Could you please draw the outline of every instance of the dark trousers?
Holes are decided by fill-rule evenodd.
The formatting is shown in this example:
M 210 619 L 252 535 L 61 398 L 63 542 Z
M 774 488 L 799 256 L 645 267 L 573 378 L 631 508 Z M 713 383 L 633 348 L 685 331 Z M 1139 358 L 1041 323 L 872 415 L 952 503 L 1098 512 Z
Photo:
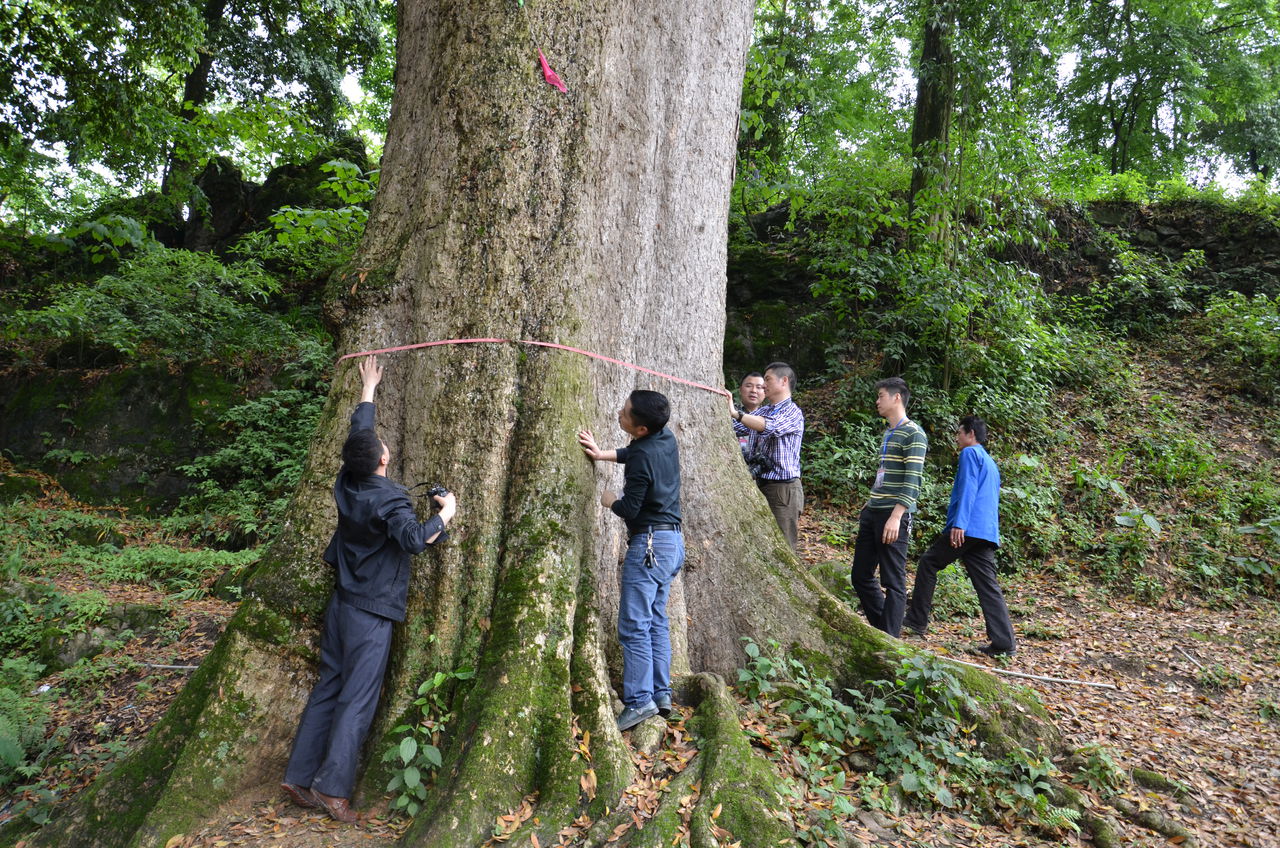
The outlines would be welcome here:
M 995 650 L 1006 651 L 1016 647 L 1013 630 L 1006 603 L 996 577 L 995 545 L 985 540 L 967 538 L 960 548 L 951 547 L 949 531 L 944 531 L 935 538 L 919 562 L 909 608 L 903 625 L 920 632 L 926 631 L 929 625 L 938 572 L 957 560 L 961 560 L 978 597 L 984 617 L 988 640 Z
M 797 549 L 798 537 L 798 517 L 804 506 L 804 493 L 799 477 L 784 481 L 757 479 L 757 485 L 763 493 L 779 527 L 793 551 Z
M 866 619 L 872 626 L 896 637 L 900 634 L 906 606 L 906 562 L 911 526 L 911 515 L 903 513 L 897 540 L 888 546 L 882 542 L 884 524 L 892 514 L 892 510 L 869 510 L 864 508 L 861 512 L 851 571 L 851 582 L 860 601 Z
M 321 644 L 319 676 L 300 721 L 285 775 L 285 781 L 335 797 L 350 798 L 363 742 L 375 714 L 390 648 L 393 624 L 390 620 L 342 602 L 335 593 L 328 605 Z

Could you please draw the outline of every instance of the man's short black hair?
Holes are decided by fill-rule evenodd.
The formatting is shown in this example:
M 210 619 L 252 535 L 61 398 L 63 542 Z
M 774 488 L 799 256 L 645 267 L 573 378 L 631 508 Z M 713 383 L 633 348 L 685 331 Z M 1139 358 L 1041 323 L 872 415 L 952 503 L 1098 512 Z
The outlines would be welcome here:
M 366 476 L 373 474 L 378 467 L 382 457 L 383 445 L 373 429 L 362 429 L 354 432 L 347 438 L 342 449 L 342 457 L 347 470 L 353 474 Z
M 772 362 L 764 369 L 766 373 L 773 372 L 775 377 L 787 379 L 788 389 L 794 391 L 796 380 L 796 374 L 793 368 L 784 362 Z
M 631 408 L 631 418 L 635 424 L 646 427 L 649 433 L 655 433 L 662 429 L 668 421 L 670 416 L 670 405 L 666 396 L 659 392 L 647 390 L 634 390 L 629 397 Z
M 763 373 L 757 371 L 753 371 L 748 373 L 744 376 L 740 382 L 740 385 L 748 379 L 755 377 L 763 378 Z
M 984 420 L 977 416 L 970 415 L 961 418 L 959 423 L 961 428 L 965 431 L 972 434 L 978 443 L 985 445 L 988 435 L 988 429 Z
M 901 397 L 904 408 L 908 405 L 911 394 L 905 380 L 900 377 L 890 377 L 881 380 L 875 383 L 874 387 L 877 391 L 883 389 L 889 394 L 896 394 Z

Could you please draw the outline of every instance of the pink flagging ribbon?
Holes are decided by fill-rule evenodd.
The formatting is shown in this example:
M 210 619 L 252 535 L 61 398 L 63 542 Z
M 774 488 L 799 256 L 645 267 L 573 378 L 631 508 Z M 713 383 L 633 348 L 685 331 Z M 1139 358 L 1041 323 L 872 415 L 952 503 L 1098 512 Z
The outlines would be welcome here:
M 446 345 L 488 343 L 506 343 L 530 345 L 563 350 L 596 359 L 675 382 L 731 398 L 731 394 L 727 389 L 710 386 L 651 369 L 601 354 L 561 344 L 531 340 L 517 340 L 498 338 L 468 338 L 433 341 L 351 353 L 339 357 L 338 362 L 351 358 Z
M 567 87 L 558 75 L 551 67 L 542 50 L 538 49 L 538 54 L 542 72 L 545 80 L 548 84 L 556 88 L 563 93 L 567 93 Z

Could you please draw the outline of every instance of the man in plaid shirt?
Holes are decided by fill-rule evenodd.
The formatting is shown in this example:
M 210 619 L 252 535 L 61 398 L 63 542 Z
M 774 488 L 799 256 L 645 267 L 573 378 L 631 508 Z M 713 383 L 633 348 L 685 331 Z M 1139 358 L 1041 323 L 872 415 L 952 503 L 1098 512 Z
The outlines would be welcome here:
M 803 508 L 804 498 L 800 477 L 800 452 L 804 429 L 804 414 L 791 398 L 795 380 L 795 371 L 785 363 L 773 362 L 765 369 L 764 378 L 766 404 L 752 413 L 747 413 L 730 405 L 736 435 L 747 436 L 746 456 L 753 475 L 789 545 L 796 550 L 798 537 L 798 517 Z

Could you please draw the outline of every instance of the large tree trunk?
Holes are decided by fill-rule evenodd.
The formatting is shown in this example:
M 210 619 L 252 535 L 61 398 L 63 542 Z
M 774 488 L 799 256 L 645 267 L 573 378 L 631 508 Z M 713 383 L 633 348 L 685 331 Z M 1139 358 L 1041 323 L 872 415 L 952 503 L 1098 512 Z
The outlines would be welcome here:
M 944 233 L 940 225 L 946 213 L 951 150 L 950 131 L 955 97 L 956 71 L 952 41 L 956 18 L 953 4 L 948 0 L 924 3 L 921 48 L 917 72 L 917 95 L 913 118 L 911 144 L 913 164 L 912 178 L 909 191 L 909 202 L 913 217 L 928 189 L 927 218 L 920 223 L 933 240 L 942 240 Z
M 381 434 L 392 450 L 392 476 L 405 482 L 440 481 L 457 493 L 460 506 L 448 545 L 419 557 L 367 755 L 375 762 L 427 674 L 472 666 L 478 675 L 451 693 L 458 714 L 428 806 L 403 839 L 409 845 L 480 845 L 491 834 L 494 818 L 536 792 L 540 843 L 583 813 L 605 821 L 634 774 L 629 752 L 614 723 L 613 686 L 621 671 L 614 628 L 623 525 L 598 505 L 598 491 L 621 482 L 618 466 L 592 467 L 575 444 L 574 431 L 590 426 L 606 445 L 624 443 L 614 415 L 629 389 L 649 386 L 669 394 L 682 460 L 688 561 L 670 602 L 677 670 L 731 674 L 741 663 L 740 636 L 777 640 L 848 683 L 884 674 L 897 642 L 869 629 L 799 568 L 738 456 L 723 397 L 561 351 L 503 345 L 465 345 L 389 355 L 377 405 Z M 749 0 L 531 3 L 418 0 L 401 4 L 397 88 L 379 193 L 356 268 L 333 286 L 330 303 L 344 353 L 459 336 L 544 340 L 582 347 L 704 383 L 721 384 L 726 228 L 738 95 L 753 11 Z M 229 798 L 275 786 L 313 677 L 318 620 L 332 581 L 319 556 L 335 522 L 330 487 L 359 381 L 349 362 L 342 365 L 281 538 L 272 546 L 228 632 L 146 745 L 39 838 L 44 845 L 154 846 L 208 818 Z M 744 741 L 716 679 L 699 674 L 682 695 L 698 703 L 704 741 L 695 824 L 723 804 L 717 823 L 757 846 L 786 841 L 786 828 L 766 811 L 781 804 Z M 1041 726 L 1043 712 L 1030 703 L 1015 711 L 1005 702 L 992 708 L 990 727 Z M 597 794 L 582 794 L 574 726 L 589 731 Z M 535 68 L 540 46 L 570 87 L 567 96 L 544 84 Z M 364 778 L 362 798 L 376 797 L 386 776 L 373 766 Z

